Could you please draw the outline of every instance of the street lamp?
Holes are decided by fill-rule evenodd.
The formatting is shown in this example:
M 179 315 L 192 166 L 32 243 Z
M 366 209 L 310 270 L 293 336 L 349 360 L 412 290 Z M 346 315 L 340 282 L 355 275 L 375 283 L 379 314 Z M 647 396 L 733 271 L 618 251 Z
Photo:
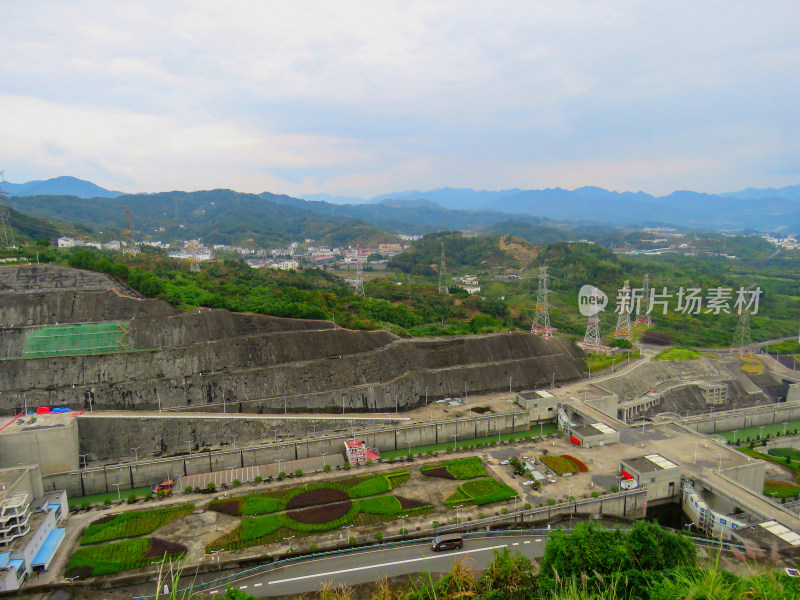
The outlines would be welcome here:
M 425 389 L 425 400 L 426 406 L 428 403 L 428 386 L 426 386 Z
M 233 449 L 237 448 L 236 447 L 236 437 L 238 437 L 238 434 L 230 434 L 230 436 L 232 439 L 233 445 Z
M 509 376 L 509 393 L 512 393 L 512 376 Z
M 118 482 L 111 485 L 116 486 L 118 494 L 118 501 L 122 502 L 121 501 L 121 497 L 120 486 L 123 484 L 120 482 Z
M 326 465 L 325 457 L 327 453 L 328 452 L 323 452 L 321 455 L 323 460 L 323 469 Z
M 79 458 L 83 458 L 83 469 L 86 469 L 87 465 L 87 459 L 89 455 L 90 454 L 79 454 Z
M 192 448 L 192 441 L 190 440 L 186 440 L 188 441 L 183 442 L 187 444 L 189 453 L 189 456 L 191 456 Z
M 280 475 L 281 470 L 280 468 L 282 461 L 283 463 L 282 459 L 278 459 L 275 461 L 277 464 L 277 471 L 276 476 Z
M 404 522 L 407 516 L 408 515 L 404 515 L 400 517 L 401 519 L 401 534 L 404 538 L 407 532 L 405 528 Z
M 136 448 L 131 448 L 135 453 L 135 462 L 137 465 L 138 467 L 138 449 L 140 449 L 140 447 L 134 447 Z
M 764 426 L 760 426 L 759 431 L 760 431 L 759 435 L 759 439 L 763 439 L 763 430 Z
M 433 420 L 433 414 L 434 410 L 432 407 L 430 410 L 429 408 L 430 414 L 430 421 L 432 424 Z
M 697 452 L 698 442 L 694 442 L 694 448 L 695 446 L 694 453 L 694 464 L 697 464 Z
M 457 438 L 458 434 L 456 431 L 454 434 L 454 453 L 457 449 Z
M 408 450 L 408 456 L 411 457 L 411 455 L 410 444 L 415 440 L 407 440 Z
M 721 473 L 721 466 L 722 458 L 721 454 L 717 454 L 718 458 L 718 473 Z

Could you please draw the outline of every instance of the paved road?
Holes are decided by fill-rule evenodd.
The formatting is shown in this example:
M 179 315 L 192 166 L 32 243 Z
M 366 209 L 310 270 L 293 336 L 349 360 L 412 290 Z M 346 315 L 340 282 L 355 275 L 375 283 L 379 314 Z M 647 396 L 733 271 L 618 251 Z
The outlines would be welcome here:
M 423 572 L 437 573 L 450 570 L 455 560 L 467 560 L 473 568 L 483 569 L 491 562 L 494 550 L 501 550 L 506 547 L 530 557 L 542 557 L 546 543 L 546 535 L 495 535 L 481 538 L 465 538 L 464 549 L 435 553 L 431 550 L 430 543 L 426 541 L 405 546 L 382 549 L 373 549 L 329 558 L 311 559 L 237 580 L 232 580 L 219 587 L 208 588 L 204 591 L 222 595 L 228 586 L 243 590 L 258 597 L 298 594 L 319 590 L 325 585 L 352 585 L 379 580 L 383 578 Z

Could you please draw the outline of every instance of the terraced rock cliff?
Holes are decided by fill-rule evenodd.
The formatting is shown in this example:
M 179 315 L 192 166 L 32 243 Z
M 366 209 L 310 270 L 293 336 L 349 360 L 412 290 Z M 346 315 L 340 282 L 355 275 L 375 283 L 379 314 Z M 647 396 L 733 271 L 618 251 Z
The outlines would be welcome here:
M 557 382 L 578 379 L 583 373 L 582 351 L 561 337 L 545 340 L 527 333 L 512 332 L 478 336 L 403 339 L 384 331 L 352 331 L 338 328 L 331 322 L 277 318 L 215 310 L 180 311 L 161 301 L 138 299 L 112 279 L 100 274 L 62 267 L 37 265 L 26 267 L 0 267 L 0 334 L 2 342 L 0 377 L 0 412 L 9 413 L 21 409 L 23 392 L 30 406 L 42 405 L 121 410 L 152 410 L 158 407 L 205 411 L 274 412 L 380 412 L 406 409 L 424 402 L 426 387 L 430 398 L 459 396 L 467 385 L 468 394 L 507 390 L 510 376 L 516 389 L 549 385 L 554 373 Z M 127 322 L 133 352 L 41 358 L 21 358 L 26 333 L 34 326 L 95 322 Z

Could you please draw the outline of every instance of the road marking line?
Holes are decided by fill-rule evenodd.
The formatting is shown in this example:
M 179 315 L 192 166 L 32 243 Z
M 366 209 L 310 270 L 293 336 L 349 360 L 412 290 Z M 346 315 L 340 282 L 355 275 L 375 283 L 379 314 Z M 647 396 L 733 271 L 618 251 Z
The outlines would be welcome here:
M 259 587 L 263 585 L 262 583 L 255 583 L 253 587 Z
M 439 555 L 428 556 L 373 565 L 364 566 L 338 570 L 325 573 L 319 573 L 301 576 L 268 582 L 269 585 L 298 581 L 307 579 L 328 577 L 329 576 L 371 569 L 381 568 L 429 560 L 441 557 L 446 557 L 486 551 L 506 547 L 506 545 L 499 545 L 489 547 L 470 550 Z
M 531 543 L 530 540 L 527 540 L 522 543 L 524 544 L 529 544 Z
M 247 589 L 248 586 L 246 585 L 242 586 L 241 585 L 239 589 L 243 589 L 241 590 Z
M 511 545 L 513 546 L 518 546 L 519 544 L 520 543 L 516 542 Z
M 537 538 L 533 541 L 537 542 L 537 543 L 542 541 L 542 539 L 541 538 Z

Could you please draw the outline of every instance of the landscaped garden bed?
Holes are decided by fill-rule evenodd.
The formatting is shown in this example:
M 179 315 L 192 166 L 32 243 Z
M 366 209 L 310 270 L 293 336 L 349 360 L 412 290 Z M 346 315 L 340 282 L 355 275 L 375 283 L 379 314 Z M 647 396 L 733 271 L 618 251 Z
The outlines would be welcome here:
M 558 456 L 543 456 L 538 459 L 558 475 L 562 476 L 566 473 L 576 473 L 580 471 L 577 465 L 568 459 Z
M 348 499 L 348 494 L 342 490 L 325 487 L 321 488 L 312 489 L 300 493 L 290 498 L 286 504 L 286 509 L 290 510 L 328 504 L 336 502 L 341 502 Z
M 503 484 L 496 480 L 490 477 L 485 477 L 466 482 L 460 485 L 456 492 L 446 499 L 445 503 L 448 507 L 452 508 L 459 505 L 482 505 L 507 500 L 514 498 L 517 494 L 510 486 Z
M 192 513 L 194 509 L 194 504 L 186 504 L 145 511 L 127 512 L 109 518 L 105 517 L 90 525 L 81 537 L 80 544 L 87 545 L 119 539 L 139 536 L 148 534 L 169 523 Z
M 322 506 L 316 506 L 299 510 L 291 510 L 285 514 L 290 519 L 300 523 L 317 525 L 339 519 L 348 513 L 353 505 L 353 501 L 347 500 L 343 502 L 330 503 Z
M 83 578 L 107 574 L 111 574 L 142 567 L 162 560 L 165 555 L 174 559 L 183 555 L 186 551 L 186 546 L 169 542 L 156 538 L 141 538 L 76 549 L 67 567 L 66 576 Z
M 572 462 L 577 468 L 579 472 L 583 473 L 584 472 L 588 472 L 588 467 L 579 459 L 570 455 L 565 454 L 560 457 Z
M 471 479 L 479 477 L 485 477 L 487 474 L 482 465 L 480 457 L 469 457 L 471 458 L 457 459 L 434 465 L 421 467 L 421 473 L 427 476 L 461 480 Z

